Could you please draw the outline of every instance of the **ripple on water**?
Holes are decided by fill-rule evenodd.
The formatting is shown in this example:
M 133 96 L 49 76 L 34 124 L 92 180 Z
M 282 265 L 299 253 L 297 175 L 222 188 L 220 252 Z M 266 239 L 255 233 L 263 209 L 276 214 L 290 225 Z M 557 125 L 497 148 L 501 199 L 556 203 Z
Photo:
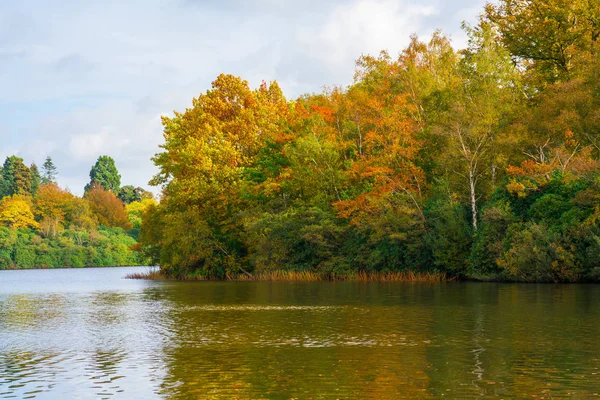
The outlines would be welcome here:
M 600 384 L 600 345 L 596 344 L 600 328 L 600 297 L 593 286 L 481 285 L 288 284 L 140 282 L 120 282 L 112 269 L 106 277 L 97 269 L 81 288 L 75 280 L 64 292 L 49 282 L 49 289 L 19 290 L 17 285 L 4 292 L 0 285 L 0 398 L 141 398 L 218 398 L 315 398 L 391 399 L 402 398 L 543 398 L 560 397 L 587 398 L 595 396 Z M 62 274 L 60 279 L 86 272 L 73 270 L 72 275 Z

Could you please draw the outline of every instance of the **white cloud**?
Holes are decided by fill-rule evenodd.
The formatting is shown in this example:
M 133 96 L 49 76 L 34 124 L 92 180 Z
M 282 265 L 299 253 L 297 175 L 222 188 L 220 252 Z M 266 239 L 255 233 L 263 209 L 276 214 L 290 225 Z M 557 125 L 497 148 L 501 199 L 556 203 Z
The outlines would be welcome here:
M 80 194 L 88 178 L 89 169 L 98 155 L 107 154 L 115 158 L 124 184 L 145 185 L 155 171 L 150 159 L 162 141 L 160 115 L 187 108 L 193 97 L 206 90 L 220 72 L 239 74 L 255 86 L 262 80 L 278 80 L 288 97 L 319 90 L 325 85 L 351 83 L 355 59 L 362 54 L 375 54 L 385 48 L 394 56 L 408 43 L 410 33 L 426 35 L 441 27 L 464 43 L 464 36 L 460 36 L 460 19 L 474 19 L 485 0 L 463 0 L 452 2 L 435 0 L 345 0 L 330 1 L 308 0 L 303 2 L 260 0 L 252 2 L 237 0 L 139 0 L 94 2 L 22 0 L 5 4 L 0 10 L 0 110 L 1 131 L 0 155 L 17 154 L 30 161 L 42 162 L 46 155 L 51 155 L 59 169 L 59 182 Z

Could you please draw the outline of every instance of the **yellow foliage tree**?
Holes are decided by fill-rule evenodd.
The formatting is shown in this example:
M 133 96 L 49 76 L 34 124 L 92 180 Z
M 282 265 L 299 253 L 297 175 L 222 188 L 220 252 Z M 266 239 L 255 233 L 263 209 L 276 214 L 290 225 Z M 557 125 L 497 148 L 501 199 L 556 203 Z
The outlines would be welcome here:
M 0 223 L 12 229 L 27 228 L 38 228 L 39 224 L 35 220 L 29 203 L 24 199 L 18 196 L 6 197 L 0 201 Z

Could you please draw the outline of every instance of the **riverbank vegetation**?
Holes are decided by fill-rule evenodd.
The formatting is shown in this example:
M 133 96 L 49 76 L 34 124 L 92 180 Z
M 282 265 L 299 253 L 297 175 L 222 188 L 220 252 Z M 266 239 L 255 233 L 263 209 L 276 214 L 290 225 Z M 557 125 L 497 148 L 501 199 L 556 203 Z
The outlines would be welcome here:
M 600 280 L 600 76 L 598 47 L 600 12 L 585 1 L 501 1 L 496 5 L 487 5 L 477 26 L 464 26 L 469 39 L 467 48 L 456 50 L 440 31 L 425 41 L 415 36 L 397 58 L 383 52 L 377 56 L 363 56 L 358 60 L 354 83 L 348 87 L 329 87 L 322 92 L 287 101 L 276 82 L 264 83 L 254 91 L 244 79 L 221 74 L 206 93 L 200 95 L 185 112 L 163 118 L 165 143 L 153 160 L 160 171 L 151 182 L 164 190 L 160 204 L 150 205 L 144 214 L 140 238 L 142 253 L 162 268 L 164 276 L 174 278 L 199 277 L 206 279 L 279 273 L 338 277 L 401 273 L 440 274 L 461 278 L 564 282 Z
M 135 249 L 141 223 L 141 216 L 145 207 L 155 203 L 150 193 L 142 189 L 128 186 L 120 187 L 120 177 L 112 159 L 106 156 L 101 156 L 90 172 L 90 182 L 86 187 L 84 197 L 79 197 L 58 186 L 56 182 L 57 170 L 51 158 L 47 158 L 40 170 L 34 163 L 28 168 L 20 157 L 9 156 L 0 169 L 0 269 L 140 265 L 145 261 Z
M 374 272 L 368 273 L 363 271 L 347 273 L 340 276 L 327 275 L 307 270 L 302 271 L 278 270 L 264 271 L 253 274 L 237 273 L 239 274 L 227 274 L 224 278 L 216 276 L 208 276 L 204 274 L 188 275 L 181 278 L 174 278 L 167 275 L 159 269 L 154 269 L 146 272 L 138 272 L 125 275 L 128 279 L 151 280 L 160 280 L 177 279 L 189 281 L 197 281 L 222 280 L 248 282 L 252 281 L 271 282 L 311 282 L 334 281 L 357 282 L 386 282 L 390 283 L 407 282 L 434 283 L 445 282 L 454 280 L 445 273 L 437 272 L 392 271 L 382 272 Z

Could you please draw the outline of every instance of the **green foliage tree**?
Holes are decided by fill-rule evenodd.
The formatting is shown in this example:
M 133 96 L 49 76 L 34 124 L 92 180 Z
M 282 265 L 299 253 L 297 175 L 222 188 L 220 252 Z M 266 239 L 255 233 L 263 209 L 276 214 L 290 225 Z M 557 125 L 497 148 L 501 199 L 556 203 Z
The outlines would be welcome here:
M 33 162 L 29 168 L 30 170 L 31 182 L 30 184 L 31 188 L 31 192 L 32 196 L 35 196 L 39 187 L 42 183 L 42 177 L 36 164 L 34 163 Z
M 56 183 L 57 169 L 53 162 L 51 157 L 48 155 L 42 167 L 42 184 Z
M 3 175 L 5 188 L 6 192 L 5 195 L 31 195 L 31 173 L 28 167 L 23 163 L 23 159 L 15 156 L 6 157 L 3 167 Z
M 90 182 L 85 187 L 85 192 L 87 192 L 96 184 L 104 188 L 104 190 L 110 191 L 116 194 L 119 193 L 119 190 L 121 182 L 121 177 L 116 167 L 114 159 L 105 155 L 104 156 L 100 156 L 95 164 L 91 169 L 89 176 L 90 176 Z
M 154 197 L 152 193 L 140 187 L 135 187 L 132 185 L 127 185 L 120 188 L 118 194 L 119 199 L 125 204 L 129 204 L 135 202 L 140 202 L 146 199 L 151 199 Z

